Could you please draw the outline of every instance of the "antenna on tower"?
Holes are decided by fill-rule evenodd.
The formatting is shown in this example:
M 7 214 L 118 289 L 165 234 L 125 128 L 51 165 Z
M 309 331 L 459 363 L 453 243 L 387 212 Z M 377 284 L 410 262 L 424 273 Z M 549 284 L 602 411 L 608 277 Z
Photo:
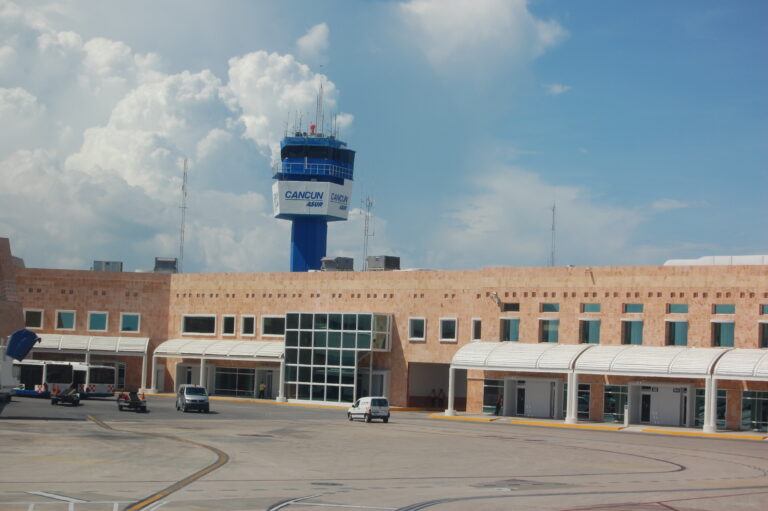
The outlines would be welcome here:
M 182 195 L 180 208 L 181 212 L 180 239 L 178 273 L 183 273 L 184 250 L 185 238 L 185 226 L 187 190 L 187 179 L 188 173 L 187 158 L 185 158 L 183 168 Z
M 556 238 L 556 204 L 554 201 L 551 209 L 552 213 L 551 234 L 551 247 L 550 262 L 550 266 L 555 266 L 555 260 Z
M 371 196 L 366 196 L 362 203 L 365 217 L 364 220 L 364 234 L 363 257 L 363 271 L 368 271 L 368 253 L 369 239 L 374 236 L 372 221 L 372 212 L 374 204 Z
M 318 133 L 323 133 L 323 121 L 324 123 L 323 114 L 323 85 L 321 80 L 319 90 L 316 102 L 316 115 L 315 122 L 317 129 Z

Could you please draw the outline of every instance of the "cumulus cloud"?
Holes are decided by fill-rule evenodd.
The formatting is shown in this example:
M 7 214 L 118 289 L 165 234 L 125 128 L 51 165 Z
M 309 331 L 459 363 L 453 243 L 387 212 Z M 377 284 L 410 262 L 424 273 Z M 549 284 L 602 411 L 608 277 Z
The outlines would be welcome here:
M 677 209 L 682 209 L 690 207 L 690 204 L 674 199 L 665 198 L 657 200 L 652 203 L 651 208 L 655 211 L 665 211 Z
M 494 61 L 498 58 L 521 62 L 531 61 L 560 42 L 566 35 L 565 29 L 555 21 L 538 19 L 528 9 L 527 0 L 478 0 L 471 2 L 460 0 L 411 0 L 400 5 L 400 14 L 411 30 L 411 36 L 416 44 L 436 67 L 466 65 L 478 62 Z
M 28 64 L 10 74 L 0 72 L 0 204 L 0 235 L 13 237 L 14 249 L 32 266 L 88 268 L 94 259 L 123 260 L 128 268 L 150 268 L 154 256 L 174 256 L 178 250 L 182 169 L 186 158 L 189 167 L 185 267 L 189 271 L 231 271 L 286 270 L 290 224 L 272 218 L 269 158 L 277 147 L 289 114 L 313 112 L 319 83 L 323 83 L 328 110 L 333 110 L 338 92 L 333 83 L 290 55 L 256 52 L 232 58 L 226 82 L 210 71 L 164 73 L 159 55 L 137 53 L 125 43 L 102 38 L 84 40 L 79 34 L 55 29 L 39 12 L 7 2 L 0 6 L 0 66 L 22 61 Z M 352 115 L 342 114 L 339 124 L 349 126 Z
M 432 243 L 441 249 L 430 254 L 428 263 L 431 267 L 470 268 L 487 265 L 546 265 L 551 249 L 551 207 L 556 203 L 557 247 L 559 264 L 598 264 L 602 261 L 609 261 L 627 248 L 633 230 L 643 219 L 632 209 L 600 204 L 582 188 L 571 186 L 558 186 L 547 182 L 537 174 L 519 167 L 498 167 L 473 180 L 471 192 L 455 202 L 463 205 L 448 214 L 439 225 Z
M 329 46 L 329 39 L 330 31 L 327 24 L 324 22 L 311 27 L 306 34 L 297 40 L 296 44 L 299 57 L 303 60 L 311 63 L 320 62 Z
M 560 95 L 570 90 L 573 87 L 563 84 L 554 83 L 552 84 L 547 84 L 543 86 L 547 94 L 552 95 Z

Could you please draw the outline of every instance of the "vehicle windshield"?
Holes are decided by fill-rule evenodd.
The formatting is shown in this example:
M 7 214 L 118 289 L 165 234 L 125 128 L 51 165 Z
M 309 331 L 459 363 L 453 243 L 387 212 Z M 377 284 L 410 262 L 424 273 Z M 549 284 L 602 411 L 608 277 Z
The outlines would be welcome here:
M 206 393 L 205 389 L 204 388 L 194 387 L 190 387 L 185 389 L 185 391 L 187 395 L 205 395 Z

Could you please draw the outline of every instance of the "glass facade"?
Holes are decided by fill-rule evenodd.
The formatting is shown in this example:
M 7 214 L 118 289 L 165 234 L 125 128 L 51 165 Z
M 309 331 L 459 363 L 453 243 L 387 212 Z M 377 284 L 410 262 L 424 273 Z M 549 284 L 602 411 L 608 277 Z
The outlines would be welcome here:
M 519 341 L 519 326 L 520 320 L 516 318 L 502 318 L 500 325 L 500 340 L 503 342 L 515 342 Z
M 391 316 L 382 314 L 300 313 L 287 313 L 286 318 L 285 347 L 285 370 L 286 396 L 291 399 L 341 403 L 353 403 L 357 395 L 356 383 L 361 367 L 369 368 L 373 351 L 390 351 Z
M 600 320 L 582 320 L 580 323 L 580 343 L 598 344 L 600 340 Z
M 719 429 L 726 429 L 727 391 L 723 389 L 717 389 L 717 398 L 716 427 Z M 704 421 L 705 395 L 705 389 L 700 388 L 695 390 L 695 412 L 694 427 L 703 427 Z
M 624 422 L 624 408 L 628 401 L 628 386 L 624 385 L 606 385 L 604 388 L 604 401 L 603 420 L 607 422 Z
M 215 394 L 222 395 L 244 397 L 255 397 L 255 369 L 251 368 L 239 368 L 217 367 L 215 371 Z
M 504 380 L 484 380 L 483 412 L 483 413 L 494 414 L 499 400 L 504 398 Z M 503 413 L 501 410 L 499 414 Z
M 734 323 L 724 323 L 716 322 L 712 324 L 712 345 L 716 347 L 734 347 Z
M 742 394 L 742 406 L 741 425 L 742 429 L 755 431 L 768 432 L 768 391 L 744 391 Z
M 622 321 L 622 344 L 626 344 L 641 345 L 643 338 L 643 321 Z
M 590 416 L 589 409 L 590 404 L 591 384 L 578 384 L 577 409 L 577 418 L 580 420 L 589 420 Z M 563 389 L 563 407 L 562 412 L 564 418 L 567 414 L 568 384 L 564 382 Z
M 558 343 L 559 320 L 540 320 L 539 337 L 539 342 L 543 342 Z
M 672 346 L 687 346 L 688 323 L 684 321 L 678 321 L 676 322 L 666 322 L 666 344 Z

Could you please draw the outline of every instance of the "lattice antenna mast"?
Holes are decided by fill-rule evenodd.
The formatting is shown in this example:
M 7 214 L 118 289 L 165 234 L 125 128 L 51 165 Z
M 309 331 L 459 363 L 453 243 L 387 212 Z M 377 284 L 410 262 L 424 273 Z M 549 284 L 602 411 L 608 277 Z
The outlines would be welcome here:
M 319 91 L 316 102 L 316 115 L 315 122 L 317 129 L 318 133 L 324 133 L 323 126 L 324 119 L 323 116 L 323 85 L 321 80 Z
M 362 204 L 364 211 L 365 218 L 364 219 L 364 235 L 363 258 L 363 271 L 368 271 L 368 264 L 367 259 L 368 255 L 369 239 L 375 235 L 372 219 L 372 214 L 374 203 L 371 196 L 366 196 Z
M 183 273 L 184 250 L 185 238 L 185 229 L 186 211 L 187 207 L 186 203 L 187 197 L 187 181 L 188 173 L 187 158 L 185 158 L 183 168 L 182 195 L 180 208 L 181 212 L 180 240 L 178 272 Z
M 551 247 L 550 262 L 550 266 L 555 267 L 556 236 L 556 204 L 554 201 L 551 209 L 552 213 L 551 234 Z

